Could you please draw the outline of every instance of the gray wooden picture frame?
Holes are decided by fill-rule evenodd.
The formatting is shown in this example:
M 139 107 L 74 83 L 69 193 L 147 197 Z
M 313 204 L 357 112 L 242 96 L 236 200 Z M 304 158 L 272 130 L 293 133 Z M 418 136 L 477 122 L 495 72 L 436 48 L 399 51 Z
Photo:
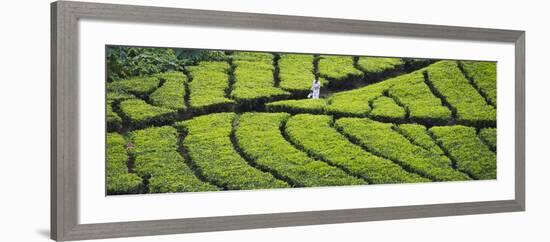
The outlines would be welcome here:
M 199 232 L 323 224 L 459 215 L 521 211 L 525 210 L 525 31 L 414 24 L 275 15 L 139 6 L 60 1 L 51 4 L 51 238 L 59 241 Z M 515 47 L 515 199 L 509 200 L 372 208 L 362 208 L 338 210 L 213 217 L 92 224 L 78 224 L 77 194 L 78 174 L 78 118 L 79 114 L 78 95 L 78 19 L 89 19 L 182 25 L 233 27 L 252 29 L 266 29 L 351 34 L 365 34 L 410 37 L 514 43 Z

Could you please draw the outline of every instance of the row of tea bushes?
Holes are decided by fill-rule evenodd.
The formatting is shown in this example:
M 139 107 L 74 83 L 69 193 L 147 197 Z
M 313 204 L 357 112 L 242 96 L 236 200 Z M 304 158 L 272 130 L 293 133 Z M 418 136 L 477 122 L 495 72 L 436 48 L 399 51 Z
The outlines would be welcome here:
M 496 179 L 496 155 L 483 142 L 477 135 L 475 128 L 458 125 L 454 126 L 448 126 L 432 127 L 430 131 L 443 148 L 448 152 L 448 156 L 455 161 L 458 169 L 467 173 L 477 179 Z
M 181 72 L 165 72 L 157 75 L 160 79 L 164 81 L 163 85 L 154 91 L 149 97 L 153 105 L 170 109 L 180 111 L 186 110 L 184 99 L 186 92 L 184 86 L 187 81 L 187 77 Z
M 393 72 L 402 72 L 406 61 L 400 58 L 374 57 L 359 57 L 357 64 L 358 69 L 359 69 L 366 73 L 368 79 L 373 80 L 378 80 L 388 75 Z
M 402 120 L 406 117 L 406 110 L 402 107 L 397 104 L 392 98 L 386 96 L 382 96 L 377 98 L 372 101 L 372 110 L 368 115 L 378 120 L 382 120 L 385 122 L 398 122 Z
M 295 54 L 281 54 L 278 62 L 279 70 L 280 87 L 283 89 L 299 95 L 306 96 L 309 92 L 312 86 L 312 83 L 315 77 L 314 72 L 314 64 L 313 66 L 314 57 L 313 55 Z
M 298 146 L 311 155 L 343 169 L 349 173 L 362 178 L 371 183 L 377 184 L 392 183 L 403 183 L 426 182 L 430 180 L 413 173 L 409 173 L 398 165 L 389 160 L 376 156 L 349 142 L 349 140 L 331 127 L 332 117 L 323 115 L 300 114 L 291 117 L 286 124 L 285 131 L 291 141 Z
M 321 114 L 325 112 L 326 105 L 326 100 L 322 99 L 303 99 L 299 100 L 285 100 L 267 103 L 266 106 L 267 111 L 272 112 L 285 112 L 293 114 L 306 113 Z
M 366 183 L 362 180 L 354 177 L 347 174 L 342 170 L 321 161 L 312 159 L 305 153 L 297 149 L 288 142 L 281 133 L 281 128 L 285 121 L 291 115 L 284 113 L 247 113 L 240 116 L 235 134 L 237 142 L 243 153 L 257 164 L 284 178 L 292 185 L 300 187 L 332 186 L 341 185 L 357 185 Z
M 235 67 L 233 75 L 234 75 L 234 82 L 231 93 L 231 97 L 238 102 L 241 107 L 253 108 L 260 104 L 289 97 L 290 93 L 279 88 L 275 87 L 274 76 L 274 70 L 273 55 L 268 53 L 240 52 L 235 52 L 232 56 L 232 63 Z
M 144 101 L 140 99 L 130 99 L 120 102 L 120 110 L 128 120 L 134 128 L 139 128 L 147 126 L 153 124 L 162 124 L 170 121 L 175 119 L 177 115 L 177 111 L 172 109 L 165 108 L 151 105 Z
M 341 86 L 345 85 L 350 81 L 362 79 L 364 75 L 364 73 L 354 67 L 354 62 L 353 57 L 349 56 L 337 56 L 321 55 L 318 64 L 318 69 L 320 77 L 324 78 L 328 80 L 330 86 Z
M 247 161 L 236 151 L 231 140 L 232 124 L 236 116 L 234 113 L 216 113 L 197 117 L 190 120 L 176 123 L 176 127 L 187 134 L 183 141 L 184 148 L 188 151 L 190 158 L 205 178 L 220 187 L 230 190 L 245 190 L 256 189 L 279 188 L 289 187 L 289 184 L 281 180 L 276 179 L 272 174 L 259 170 L 249 165 Z
M 106 158 L 106 175 L 107 193 L 108 195 L 123 194 L 138 193 L 142 185 L 142 178 L 133 173 L 129 173 L 127 163 L 129 157 L 128 156 L 126 150 L 126 143 L 123 136 L 117 133 L 107 133 Z
M 481 129 L 479 133 L 480 138 L 490 147 L 492 151 L 496 151 L 497 143 L 497 129 L 495 128 L 484 128 L 486 129 Z
M 417 124 L 402 124 L 395 127 L 394 131 L 395 130 L 409 140 L 413 144 L 423 148 L 432 153 L 440 155 L 444 155 L 443 151 L 436 143 L 428 133 L 427 129 L 425 126 Z
M 129 152 L 135 157 L 134 166 L 134 171 L 142 177 L 148 180 L 148 193 L 182 192 L 209 191 L 214 191 L 219 189 L 211 184 L 203 182 L 197 178 L 192 170 L 184 161 L 182 157 L 178 152 L 178 134 L 175 128 L 168 126 L 162 126 L 133 131 L 129 134 L 129 138 L 133 145 Z
M 398 163 L 409 170 L 422 175 L 436 181 L 446 181 L 469 180 L 468 176 L 453 169 L 451 160 L 445 157 L 433 153 L 413 144 L 407 139 L 392 129 L 393 124 L 379 122 L 363 118 L 341 118 L 336 121 L 335 126 L 352 140 L 354 140 L 376 155 L 390 159 Z
M 479 88 L 481 93 L 483 93 L 487 99 L 489 103 L 496 107 L 497 105 L 497 84 L 496 80 L 497 76 L 496 62 L 490 62 L 468 61 L 462 61 L 460 63 L 467 77 L 471 78 L 472 82 L 476 84 Z
M 229 70 L 230 66 L 227 62 L 215 61 L 205 61 L 200 63 L 196 66 L 192 66 L 187 68 L 192 79 L 188 86 L 189 86 L 189 105 L 193 112 L 202 114 L 204 113 L 230 111 L 234 109 L 235 102 L 227 97 L 226 92 L 230 87 L 229 82 Z

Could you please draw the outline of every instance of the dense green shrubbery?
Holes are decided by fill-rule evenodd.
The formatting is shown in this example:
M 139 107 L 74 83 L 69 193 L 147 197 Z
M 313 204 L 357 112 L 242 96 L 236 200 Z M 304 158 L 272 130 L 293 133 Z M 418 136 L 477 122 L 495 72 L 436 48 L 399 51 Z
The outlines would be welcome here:
M 106 107 L 106 115 L 107 127 L 108 131 L 112 131 L 120 129 L 122 126 L 122 119 L 117 113 L 113 111 L 112 104 L 112 102 L 107 102 Z
M 394 129 L 408 139 L 414 144 L 423 148 L 435 154 L 444 155 L 443 150 L 439 147 L 428 133 L 426 127 L 422 125 L 416 124 L 401 124 Z
M 145 77 L 134 77 L 127 79 L 107 83 L 107 88 L 108 92 L 130 93 L 143 98 L 148 95 L 156 89 L 157 89 L 160 82 L 160 79 L 156 76 L 149 76 Z
M 362 177 L 371 183 L 394 183 L 425 182 L 429 180 L 412 173 L 407 172 L 391 161 L 374 155 L 349 142 L 346 138 L 329 125 L 332 121 L 330 116 L 305 114 L 302 114 L 291 117 L 287 123 L 285 131 L 288 135 L 290 140 L 312 155 L 344 169 L 354 175 Z
M 185 93 L 185 89 L 184 85 L 187 81 L 187 77 L 181 72 L 168 72 L 157 75 L 161 80 L 164 80 L 164 84 L 152 93 L 149 98 L 152 104 L 158 106 L 171 109 L 180 111 L 184 111 L 186 108 L 184 100 Z
M 349 175 L 340 169 L 330 166 L 323 162 L 309 158 L 307 154 L 293 147 L 283 136 L 280 129 L 282 124 L 291 115 L 284 113 L 247 113 L 240 116 L 237 128 L 235 134 L 237 142 L 242 149 L 244 154 L 261 166 L 291 181 L 290 183 L 300 187 L 347 185 L 351 185 L 364 184 L 364 181 Z
M 430 130 L 440 144 L 448 153 L 449 157 L 455 161 L 458 169 L 462 171 L 466 172 L 476 179 L 496 179 L 496 155 L 488 149 L 490 148 L 484 144 L 477 135 L 475 128 L 458 125 L 454 126 L 450 126 L 432 127 Z
M 340 92 L 335 94 L 329 98 L 329 105 L 327 108 L 327 113 L 339 116 L 360 116 L 365 117 L 371 110 L 370 106 L 369 101 L 373 100 L 383 95 L 383 92 L 393 85 L 395 81 L 386 81 L 374 84 L 362 88 L 356 89 L 349 91 Z
M 231 97 L 237 101 L 240 106 L 251 108 L 263 103 L 289 97 L 290 93 L 274 86 L 274 74 L 273 55 L 268 53 L 242 52 L 237 52 L 233 54 L 234 75 L 235 81 L 231 95 Z
M 164 122 L 169 121 L 174 119 L 176 115 L 176 111 L 171 109 L 161 107 L 153 106 L 140 99 L 131 99 L 120 102 L 120 108 L 122 112 L 129 121 L 134 127 L 141 127 L 150 124 L 160 124 Z
M 353 57 L 349 56 L 329 56 L 325 55 L 321 56 L 318 65 L 318 70 L 320 76 L 329 80 L 329 86 L 338 86 L 345 85 L 347 81 L 354 79 L 361 79 L 364 73 L 354 67 L 354 62 Z
M 496 111 L 492 106 L 487 104 L 485 100 L 474 88 L 463 75 L 455 61 L 441 61 L 429 66 L 427 69 L 429 76 L 429 80 L 440 94 L 444 96 L 447 102 L 456 109 L 457 119 L 463 123 L 470 124 L 486 124 L 493 125 L 496 121 Z
M 180 192 L 211 191 L 218 190 L 216 187 L 201 181 L 195 176 L 193 172 L 185 163 L 182 157 L 177 151 L 177 132 L 175 128 L 168 126 L 163 126 L 134 131 L 130 135 L 130 139 L 134 146 L 130 151 L 135 157 L 134 171 L 142 177 L 148 178 L 148 192 L 153 193 Z
M 287 183 L 277 179 L 269 173 L 266 173 L 252 167 L 236 152 L 231 141 L 230 136 L 232 129 L 232 123 L 236 115 L 232 113 L 219 113 L 196 117 L 196 118 L 176 124 L 179 128 L 186 131 L 187 135 L 183 142 L 184 148 L 188 151 L 191 158 L 206 179 L 222 187 L 232 190 L 262 189 L 271 188 L 279 188 L 290 187 Z
M 295 54 L 281 54 L 278 64 L 279 70 L 280 87 L 285 90 L 302 95 L 307 95 L 311 89 L 312 83 L 315 77 L 313 67 L 314 69 L 313 63 L 314 57 L 313 55 Z
M 497 129 L 495 128 L 484 128 L 486 129 L 481 129 L 479 133 L 480 138 L 490 147 L 492 151 L 496 151 L 497 147 Z
M 324 113 L 325 109 L 327 105 L 325 99 L 302 99 L 300 100 L 285 100 L 268 103 L 266 104 L 266 108 L 268 112 L 285 112 L 294 114 L 303 113 L 309 113 L 320 114 Z
M 468 176 L 453 169 L 451 161 L 447 158 L 433 153 L 413 144 L 408 140 L 392 129 L 392 124 L 376 122 L 368 119 L 352 118 L 341 118 L 335 122 L 337 127 L 349 137 L 358 142 L 372 152 L 377 155 L 391 159 L 398 162 L 403 166 L 417 173 L 436 181 L 445 181 L 468 180 Z
M 405 63 L 401 58 L 374 57 L 373 57 L 359 57 L 357 64 L 358 68 L 366 73 L 367 77 L 374 79 L 378 79 L 383 77 L 387 75 L 391 72 L 397 72 L 402 71 Z
M 229 77 L 228 73 L 229 69 L 229 64 L 226 62 L 201 62 L 196 66 L 188 67 L 188 70 L 193 80 L 189 84 L 190 97 L 189 98 L 189 104 L 193 111 L 200 114 L 202 113 L 226 111 L 233 111 L 234 101 L 226 97 L 226 91 L 229 87 Z
M 406 113 L 405 109 L 398 105 L 391 97 L 382 96 L 377 98 L 372 101 L 372 110 L 369 114 L 369 117 L 387 122 L 392 122 L 401 121 L 405 119 Z
M 468 78 L 471 78 L 474 83 L 479 87 L 481 92 L 485 95 L 490 103 L 495 106 L 497 105 L 497 81 L 496 83 L 497 75 L 497 69 L 496 62 L 465 61 L 464 60 L 461 64 Z
M 111 46 L 107 48 L 107 61 L 108 77 L 109 81 L 113 81 L 130 78 L 130 77 L 139 76 L 151 75 L 156 73 L 174 70 L 181 70 L 181 62 L 178 58 L 175 51 L 169 48 L 150 48 L 128 47 L 121 47 Z
M 434 96 L 424 81 L 424 76 L 422 70 L 397 77 L 401 80 L 395 84 L 395 85 L 388 89 L 388 94 L 409 109 L 409 117 L 414 121 L 420 121 L 429 122 L 433 124 L 442 124 L 447 122 L 451 117 L 451 111 L 443 105 L 440 99 Z
M 125 194 L 138 192 L 142 183 L 142 179 L 135 174 L 129 173 L 127 163 L 128 157 L 125 146 L 126 144 L 124 139 L 119 133 L 107 133 L 106 158 L 106 176 L 107 194 L 111 195 L 116 194 Z

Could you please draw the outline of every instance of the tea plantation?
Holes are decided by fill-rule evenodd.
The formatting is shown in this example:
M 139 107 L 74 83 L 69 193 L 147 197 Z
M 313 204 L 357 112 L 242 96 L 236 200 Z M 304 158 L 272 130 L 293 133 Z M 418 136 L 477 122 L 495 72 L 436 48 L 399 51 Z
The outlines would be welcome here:
M 436 60 L 248 52 L 225 52 L 218 56 L 199 59 L 195 62 L 177 63 L 179 68 L 127 78 L 108 78 L 106 85 L 106 190 L 108 195 L 285 188 L 483 180 L 496 179 L 497 133 L 496 63 L 487 62 Z M 321 81 L 321 99 L 307 99 L 313 81 L 317 76 Z

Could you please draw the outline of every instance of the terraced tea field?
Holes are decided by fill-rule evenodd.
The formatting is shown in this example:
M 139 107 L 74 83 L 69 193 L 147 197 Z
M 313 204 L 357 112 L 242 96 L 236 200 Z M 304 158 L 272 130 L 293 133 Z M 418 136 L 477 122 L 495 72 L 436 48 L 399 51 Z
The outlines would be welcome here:
M 183 71 L 171 71 L 106 82 L 106 109 L 107 135 L 106 153 L 107 195 L 124 194 L 212 191 L 402 183 L 457 181 L 496 179 L 496 63 L 486 62 L 414 59 L 244 52 L 227 52 L 227 58 L 201 61 L 181 67 Z M 307 99 L 314 77 L 321 81 L 321 99 Z

